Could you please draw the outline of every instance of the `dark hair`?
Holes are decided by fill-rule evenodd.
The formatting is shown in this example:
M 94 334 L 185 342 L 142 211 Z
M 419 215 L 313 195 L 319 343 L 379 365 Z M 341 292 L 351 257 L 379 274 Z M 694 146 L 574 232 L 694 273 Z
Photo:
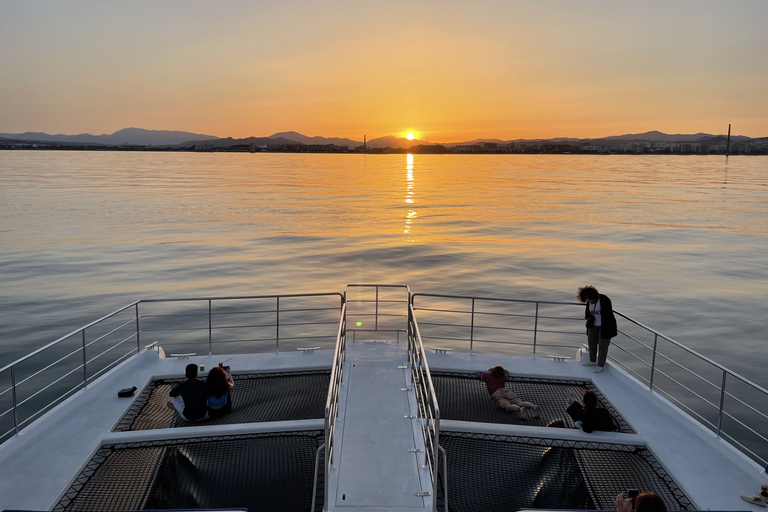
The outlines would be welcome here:
M 597 402 L 598 402 L 596 394 L 591 390 L 584 390 L 582 398 L 585 410 L 592 410 L 597 408 Z
M 218 366 L 211 369 L 206 380 L 206 387 L 209 394 L 217 398 L 220 398 L 226 394 L 229 390 L 229 382 L 225 370 Z
M 598 290 L 594 286 L 588 285 L 587 286 L 578 288 L 577 299 L 581 302 L 586 302 L 589 300 L 598 300 L 599 296 Z
M 634 503 L 634 512 L 668 512 L 666 505 L 662 498 L 653 492 L 643 492 L 636 497 Z
M 504 368 L 500 366 L 495 366 L 491 371 L 491 375 L 496 378 L 500 378 L 504 376 Z
M 186 377 L 192 379 L 196 378 L 198 374 L 198 368 L 197 364 L 191 363 L 186 366 L 185 373 Z

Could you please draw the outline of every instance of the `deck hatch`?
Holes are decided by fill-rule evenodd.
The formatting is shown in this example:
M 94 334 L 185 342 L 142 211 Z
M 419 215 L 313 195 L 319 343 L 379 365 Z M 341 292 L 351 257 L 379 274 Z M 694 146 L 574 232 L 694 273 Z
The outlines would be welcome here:
M 53 511 L 104 512 L 129 510 L 206 508 L 244 508 L 262 511 L 307 511 L 311 506 L 315 452 L 323 441 L 323 431 L 296 431 L 286 432 L 193 438 L 136 443 L 127 443 L 103 446 L 91 460 L 55 507 Z M 321 467 L 317 488 L 319 504 L 323 502 L 323 471 Z
M 312 371 L 238 374 L 233 375 L 236 384 L 232 394 L 233 409 L 231 413 L 222 417 L 189 424 L 166 407 L 169 391 L 178 383 L 182 382 L 184 378 L 156 380 L 147 386 L 118 423 L 114 430 L 119 431 L 146 430 L 191 426 L 279 421 L 291 421 L 323 418 L 327 392 L 330 381 L 330 370 L 316 370 Z
M 635 433 L 629 424 L 591 382 L 578 380 L 546 379 L 512 376 L 508 387 L 512 388 L 521 399 L 530 401 L 541 407 L 542 415 L 541 419 L 533 419 L 530 413 L 526 420 L 520 420 L 517 415 L 501 410 L 488 395 L 485 384 L 473 374 L 464 372 L 431 371 L 431 374 L 441 412 L 441 419 L 489 423 L 518 424 L 536 426 L 544 426 L 557 419 L 562 419 L 568 428 L 574 428 L 574 423 L 565 411 L 569 404 L 569 394 L 572 389 L 580 395 L 586 388 L 594 391 L 598 398 L 598 406 L 606 408 L 610 414 L 618 432 Z
M 447 452 L 449 501 L 451 511 L 544 509 L 615 510 L 610 499 L 618 493 L 632 487 L 655 492 L 664 499 L 669 510 L 693 510 L 693 504 L 648 450 L 642 446 L 485 434 L 450 432 L 441 432 L 440 444 Z M 438 510 L 442 507 L 442 485 L 439 485 Z

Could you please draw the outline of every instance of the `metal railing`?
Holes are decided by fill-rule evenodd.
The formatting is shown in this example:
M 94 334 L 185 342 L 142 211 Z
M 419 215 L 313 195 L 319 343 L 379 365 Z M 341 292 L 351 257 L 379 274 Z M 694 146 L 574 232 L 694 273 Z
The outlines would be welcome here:
M 324 503 L 323 510 L 328 510 L 329 501 L 329 475 L 335 452 L 335 446 L 334 442 L 336 422 L 339 409 L 339 395 L 343 374 L 343 366 L 346 355 L 346 304 L 342 304 L 339 326 L 334 353 L 328 394 L 325 407 L 324 422 L 324 443 L 318 450 L 324 449 L 324 466 L 325 470 L 324 487 Z M 311 510 L 315 510 L 315 499 L 317 472 L 317 463 L 315 469 L 315 484 Z
M 619 335 L 612 339 L 609 360 L 670 401 L 764 467 L 768 462 L 768 418 L 764 404 L 768 402 L 768 390 L 659 332 L 618 311 L 614 311 L 619 320 Z M 569 356 L 582 346 L 585 339 L 583 304 L 576 303 L 414 293 L 411 298 L 414 311 L 419 313 L 422 338 L 443 346 L 460 350 L 497 352 L 510 355 L 535 354 L 544 347 L 549 351 L 567 350 Z
M 410 303 L 408 321 L 408 356 L 416 398 L 420 423 L 425 446 L 425 465 L 429 467 L 432 480 L 432 487 L 434 495 L 432 511 L 437 511 L 437 497 L 439 473 L 439 455 L 442 450 L 444 462 L 446 458 L 443 448 L 439 445 L 440 423 L 440 411 L 436 396 L 422 339 L 412 304 Z M 445 511 L 448 512 L 447 464 L 443 464 L 444 481 L 443 486 L 443 494 Z
M 347 316 L 352 318 L 348 324 L 348 331 L 352 333 L 353 341 L 357 339 L 358 333 L 363 335 L 374 333 L 380 338 L 382 332 L 394 333 L 397 341 L 400 341 L 400 334 L 406 335 L 407 329 L 401 326 L 406 325 L 408 314 L 408 306 L 410 299 L 410 290 L 407 285 L 399 284 L 392 285 L 386 284 L 347 284 L 344 293 L 347 309 Z M 390 295 L 404 290 L 408 293 L 407 298 L 403 299 Z M 369 296 L 366 292 L 373 295 Z
M 344 298 L 341 293 L 325 293 L 207 298 L 152 299 L 136 301 L 67 334 L 0 369 L 0 441 L 5 441 L 19 432 L 40 416 L 132 355 L 140 352 L 143 338 L 158 341 L 167 353 L 179 352 L 228 353 L 292 350 L 310 341 L 314 346 L 326 340 L 329 348 L 334 339 Z

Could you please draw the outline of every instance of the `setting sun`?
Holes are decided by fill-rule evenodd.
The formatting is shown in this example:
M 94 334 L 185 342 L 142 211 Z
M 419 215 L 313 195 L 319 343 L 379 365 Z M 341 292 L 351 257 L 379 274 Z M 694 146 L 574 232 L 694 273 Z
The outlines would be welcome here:
M 413 133 L 408 133 L 406 136 L 407 139 L 410 140 L 414 140 L 415 137 Z

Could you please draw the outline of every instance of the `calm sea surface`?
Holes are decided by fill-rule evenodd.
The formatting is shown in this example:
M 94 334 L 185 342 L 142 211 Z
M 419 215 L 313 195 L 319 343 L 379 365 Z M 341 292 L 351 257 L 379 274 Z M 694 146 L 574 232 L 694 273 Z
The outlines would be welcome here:
M 241 295 L 341 291 L 347 283 L 408 283 L 413 291 L 563 301 L 574 301 L 577 287 L 590 283 L 612 298 L 614 307 L 768 388 L 768 159 L 755 157 L 674 156 L 492 155 L 359 155 L 233 154 L 1 151 L 0 162 L 0 366 L 88 322 L 139 298 Z

